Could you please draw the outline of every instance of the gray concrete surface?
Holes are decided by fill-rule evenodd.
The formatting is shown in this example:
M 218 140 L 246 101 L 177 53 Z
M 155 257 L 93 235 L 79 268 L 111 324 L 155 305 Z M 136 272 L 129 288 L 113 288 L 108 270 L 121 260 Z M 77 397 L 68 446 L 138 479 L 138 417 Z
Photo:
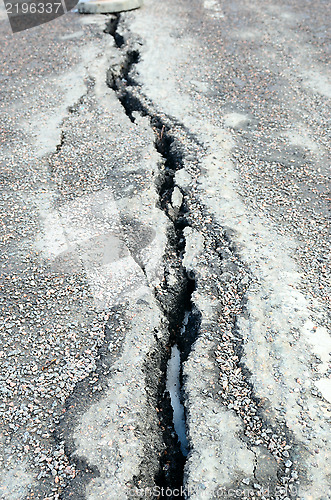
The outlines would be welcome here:
M 0 27 L 3 40 L 1 121 L 2 259 L 1 423 L 0 499 L 108 499 L 182 497 L 200 500 L 234 497 L 280 499 L 326 499 L 330 498 L 330 426 L 330 342 L 327 317 L 327 178 L 328 102 L 326 17 L 324 4 L 277 4 L 264 0 L 253 5 L 243 0 L 226 5 L 216 1 L 147 1 L 141 10 L 115 17 L 71 13 L 49 24 L 13 36 L 1 10 Z M 175 435 L 166 383 L 166 367 L 174 342 L 181 349 L 183 402 L 185 406 L 189 454 L 183 458 Z

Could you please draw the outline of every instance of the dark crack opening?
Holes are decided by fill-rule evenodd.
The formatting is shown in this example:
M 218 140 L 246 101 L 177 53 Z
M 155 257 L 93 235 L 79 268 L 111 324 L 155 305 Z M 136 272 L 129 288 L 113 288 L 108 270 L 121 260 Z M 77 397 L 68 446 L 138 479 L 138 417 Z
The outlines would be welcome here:
M 157 187 L 159 196 L 159 205 L 172 223 L 168 231 L 168 244 L 164 261 L 164 280 L 161 286 L 161 292 L 155 289 L 155 297 L 168 321 L 169 337 L 166 345 L 158 344 L 145 367 L 146 385 L 148 389 L 150 404 L 156 408 L 164 448 L 159 459 L 159 469 L 154 479 L 156 485 L 162 492 L 168 488 L 173 491 L 182 487 L 186 458 L 181 449 L 181 443 L 174 426 L 174 413 L 167 387 L 167 368 L 173 346 L 177 345 L 180 352 L 180 367 L 179 382 L 182 388 L 182 362 L 186 360 L 200 329 L 200 313 L 193 306 L 191 299 L 196 283 L 194 274 L 188 275 L 182 263 L 185 247 L 184 229 L 189 226 L 185 196 L 180 208 L 175 212 L 171 203 L 173 191 L 175 187 L 175 173 L 184 167 L 184 151 L 176 133 L 178 126 L 169 118 L 158 115 L 153 106 L 147 106 L 145 98 L 138 92 L 134 92 L 138 87 L 133 77 L 134 67 L 139 61 L 139 49 L 128 48 L 119 63 L 109 69 L 107 73 L 107 85 L 114 90 L 128 117 L 135 123 L 135 112 L 148 117 L 154 134 L 154 147 L 163 159 L 163 167 L 160 171 Z M 108 32 L 113 36 L 116 44 L 116 30 L 112 29 Z M 160 373 L 159 380 L 155 380 L 155 373 Z M 139 483 L 140 477 L 134 480 Z

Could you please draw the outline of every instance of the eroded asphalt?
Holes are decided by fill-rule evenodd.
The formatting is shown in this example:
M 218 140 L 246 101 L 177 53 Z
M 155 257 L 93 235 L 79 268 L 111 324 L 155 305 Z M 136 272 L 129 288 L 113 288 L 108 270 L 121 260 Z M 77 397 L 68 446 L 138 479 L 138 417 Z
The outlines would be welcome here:
M 331 346 L 327 328 L 327 138 L 327 108 L 330 92 L 325 65 L 327 60 L 326 5 L 239 1 L 225 6 L 216 1 L 146 1 L 143 9 L 117 17 L 68 15 L 49 24 L 13 36 L 1 10 L 2 55 L 1 150 L 2 228 L 1 438 L 0 495 L 2 499 L 115 499 L 159 497 L 213 498 L 330 499 L 329 356 Z M 183 458 L 173 426 L 171 406 L 165 389 L 167 360 L 175 342 L 181 351 L 183 397 L 189 453 Z

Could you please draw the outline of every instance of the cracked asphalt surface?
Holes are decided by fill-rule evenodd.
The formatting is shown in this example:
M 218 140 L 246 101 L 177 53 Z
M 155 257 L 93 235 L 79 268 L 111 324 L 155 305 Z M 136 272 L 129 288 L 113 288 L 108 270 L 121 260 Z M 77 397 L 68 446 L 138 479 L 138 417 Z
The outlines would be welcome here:
M 330 339 L 328 329 L 328 172 L 329 108 L 327 4 L 319 1 L 312 4 L 237 1 L 226 5 L 216 0 L 145 1 L 144 8 L 116 17 L 70 13 L 46 25 L 12 35 L 2 7 L 0 13 L 2 45 L 1 66 L 1 238 L 0 499 L 109 499 L 181 497 L 199 500 L 238 496 L 245 498 L 324 500 L 330 498 Z M 181 351 L 181 380 L 189 454 L 181 456 L 166 388 L 166 365 L 175 342 Z

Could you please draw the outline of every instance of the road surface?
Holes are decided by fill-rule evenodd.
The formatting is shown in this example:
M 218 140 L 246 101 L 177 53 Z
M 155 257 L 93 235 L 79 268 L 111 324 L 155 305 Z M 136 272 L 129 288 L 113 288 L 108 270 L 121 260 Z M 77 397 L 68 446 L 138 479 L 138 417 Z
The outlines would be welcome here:
M 0 19 L 2 43 L 1 158 L 2 219 L 1 283 L 1 428 L 0 497 L 4 499 L 66 499 L 189 498 L 193 500 L 221 498 L 330 499 L 330 339 L 328 329 L 328 109 L 329 105 L 327 3 L 222 2 L 215 0 L 145 1 L 144 8 L 118 17 L 70 13 L 48 24 L 12 36 L 2 9 Z

